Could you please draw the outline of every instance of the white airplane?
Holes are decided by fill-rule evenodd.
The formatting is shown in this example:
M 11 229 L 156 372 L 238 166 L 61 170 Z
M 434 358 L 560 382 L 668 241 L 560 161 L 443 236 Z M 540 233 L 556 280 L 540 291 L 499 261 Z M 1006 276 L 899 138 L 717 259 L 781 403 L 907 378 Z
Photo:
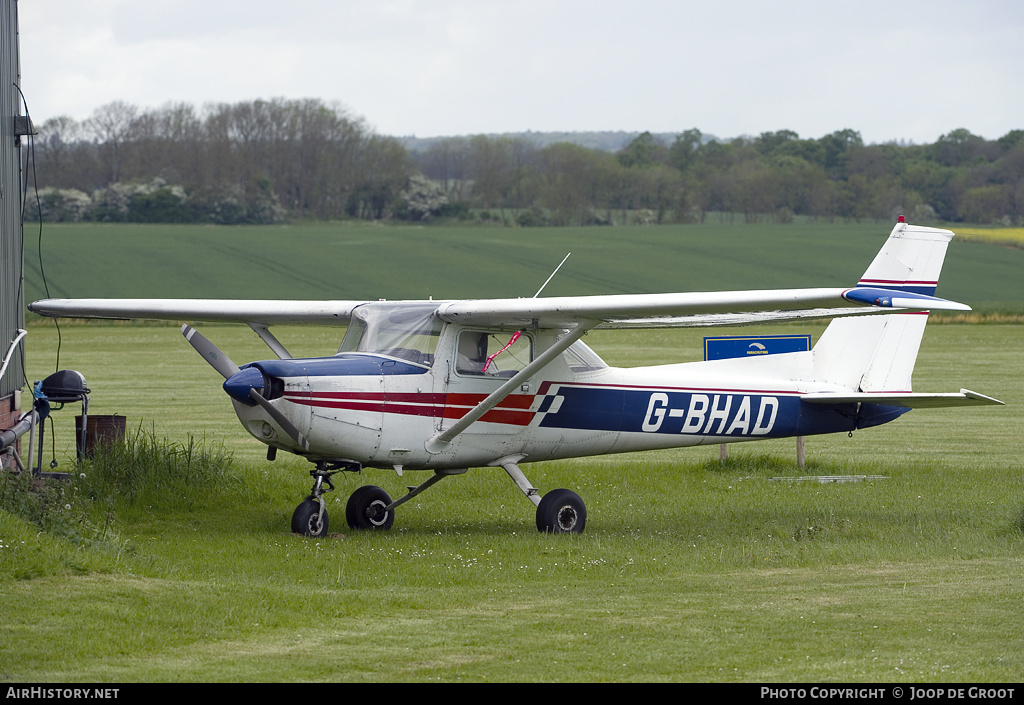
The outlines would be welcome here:
M 430 477 L 395 501 L 378 486 L 362 486 L 349 497 L 345 518 L 352 529 L 389 529 L 397 507 L 447 477 L 485 466 L 502 467 L 535 506 L 538 530 L 558 533 L 583 532 L 588 514 L 578 494 L 561 488 L 541 494 L 522 473 L 521 463 L 563 458 L 850 431 L 889 422 L 912 408 L 1003 403 L 972 391 L 932 394 L 911 392 L 911 376 L 929 310 L 971 310 L 966 305 L 933 297 L 951 231 L 909 225 L 901 219 L 864 275 L 853 287 L 692 293 L 442 301 L 298 301 L 162 299 L 74 299 L 36 301 L 29 309 L 50 317 L 135 318 L 247 323 L 278 357 L 238 366 L 189 324 L 181 328 L 188 342 L 225 378 L 224 387 L 245 430 L 268 446 L 269 461 L 282 449 L 312 461 L 313 490 L 292 515 L 292 530 L 316 538 L 329 532 L 324 497 L 336 472 L 377 468 L 433 471 Z M 595 328 L 723 326 L 808 318 L 835 318 L 810 351 L 624 369 L 607 366 L 580 338 Z M 267 328 L 275 323 L 348 326 L 336 355 L 295 359 Z

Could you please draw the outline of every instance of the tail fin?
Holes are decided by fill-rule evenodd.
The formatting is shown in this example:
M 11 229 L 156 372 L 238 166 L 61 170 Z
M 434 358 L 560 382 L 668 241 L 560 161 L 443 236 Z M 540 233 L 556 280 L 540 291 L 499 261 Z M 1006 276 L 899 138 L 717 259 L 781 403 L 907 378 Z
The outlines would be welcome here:
M 927 311 L 837 318 L 832 321 L 813 349 L 815 379 L 858 392 L 910 392 L 911 377 L 927 320 Z M 900 221 L 893 229 L 889 237 L 860 280 L 859 285 L 934 295 L 948 243 L 954 235 L 952 231 L 910 225 Z

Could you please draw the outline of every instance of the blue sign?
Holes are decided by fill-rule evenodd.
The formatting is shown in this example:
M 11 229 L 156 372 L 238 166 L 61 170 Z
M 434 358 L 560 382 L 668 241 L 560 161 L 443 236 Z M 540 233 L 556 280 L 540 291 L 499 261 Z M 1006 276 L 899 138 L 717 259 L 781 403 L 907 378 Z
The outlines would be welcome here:
M 713 360 L 761 355 L 807 351 L 811 348 L 811 335 L 772 335 L 770 336 L 740 336 L 704 337 L 704 360 Z

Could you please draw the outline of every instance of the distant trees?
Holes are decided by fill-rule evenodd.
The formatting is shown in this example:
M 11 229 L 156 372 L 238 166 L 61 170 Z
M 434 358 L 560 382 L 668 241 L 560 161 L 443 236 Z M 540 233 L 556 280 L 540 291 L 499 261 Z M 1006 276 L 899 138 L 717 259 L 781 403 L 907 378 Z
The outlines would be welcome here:
M 412 220 L 428 220 L 442 213 L 450 201 L 443 187 L 439 184 L 421 175 L 414 175 L 410 180 L 408 187 L 401 195 L 403 216 Z
M 149 112 L 118 102 L 97 109 L 92 117 L 80 123 L 68 117 L 51 118 L 38 128 L 35 180 L 40 187 L 70 189 L 89 196 L 94 207 L 64 211 L 87 220 L 120 220 L 165 216 L 178 220 L 230 223 L 273 222 L 288 212 L 298 217 L 335 218 L 346 216 L 376 218 L 386 217 L 414 171 L 410 156 L 396 139 L 374 135 L 361 120 L 349 116 L 343 109 L 314 100 L 273 100 L 208 106 L 200 113 L 187 104 L 169 104 Z M 136 199 L 134 207 L 126 205 L 126 200 Z
M 144 111 L 119 101 L 100 108 L 85 122 L 57 116 L 38 127 L 35 174 L 43 219 L 160 222 L 268 223 L 287 217 L 425 220 L 442 216 L 475 217 L 523 226 L 695 222 L 717 213 L 750 221 L 769 219 L 785 222 L 798 215 L 829 219 L 892 219 L 900 212 L 931 220 L 1024 223 L 1024 130 L 1015 130 L 996 140 L 987 140 L 960 128 L 942 136 L 933 145 L 865 145 L 858 132 L 846 128 L 812 140 L 787 129 L 724 141 L 709 139 L 695 128 L 680 132 L 670 143 L 645 131 L 615 153 L 560 141 L 542 146 L 528 137 L 478 136 L 438 139 L 423 151 L 411 153 L 396 139 L 374 134 L 361 119 L 322 101 L 277 99 L 205 106 L 202 111 L 183 103 Z

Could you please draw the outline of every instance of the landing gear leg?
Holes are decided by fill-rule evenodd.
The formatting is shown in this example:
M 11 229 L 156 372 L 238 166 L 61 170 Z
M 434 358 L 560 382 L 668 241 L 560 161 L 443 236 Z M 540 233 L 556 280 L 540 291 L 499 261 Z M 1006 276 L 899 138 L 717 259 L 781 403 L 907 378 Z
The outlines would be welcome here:
M 584 502 L 576 493 L 566 489 L 552 490 L 541 496 L 538 490 L 534 488 L 517 464 L 524 456 L 511 456 L 494 462 L 490 465 L 499 465 L 504 469 L 523 492 L 537 506 L 536 521 L 538 530 L 547 533 L 581 533 L 585 527 L 587 514 Z
M 398 507 L 432 486 L 446 477 L 466 473 L 467 469 L 450 469 L 448 470 L 437 470 L 433 476 L 419 486 L 410 486 L 407 493 L 399 499 L 392 501 L 389 495 L 379 487 L 365 486 L 358 489 L 351 495 L 346 508 L 346 521 L 351 529 L 387 530 L 392 527 L 394 519 L 394 510 Z
M 332 475 L 344 470 L 355 471 L 360 469 L 359 465 L 349 462 L 330 462 L 322 461 L 317 463 L 315 469 L 310 471 L 310 475 L 314 478 L 313 488 L 309 496 L 297 507 L 292 516 L 291 525 L 292 532 L 316 538 L 324 537 L 328 533 L 329 520 L 323 495 L 334 490 L 334 486 L 330 479 Z

